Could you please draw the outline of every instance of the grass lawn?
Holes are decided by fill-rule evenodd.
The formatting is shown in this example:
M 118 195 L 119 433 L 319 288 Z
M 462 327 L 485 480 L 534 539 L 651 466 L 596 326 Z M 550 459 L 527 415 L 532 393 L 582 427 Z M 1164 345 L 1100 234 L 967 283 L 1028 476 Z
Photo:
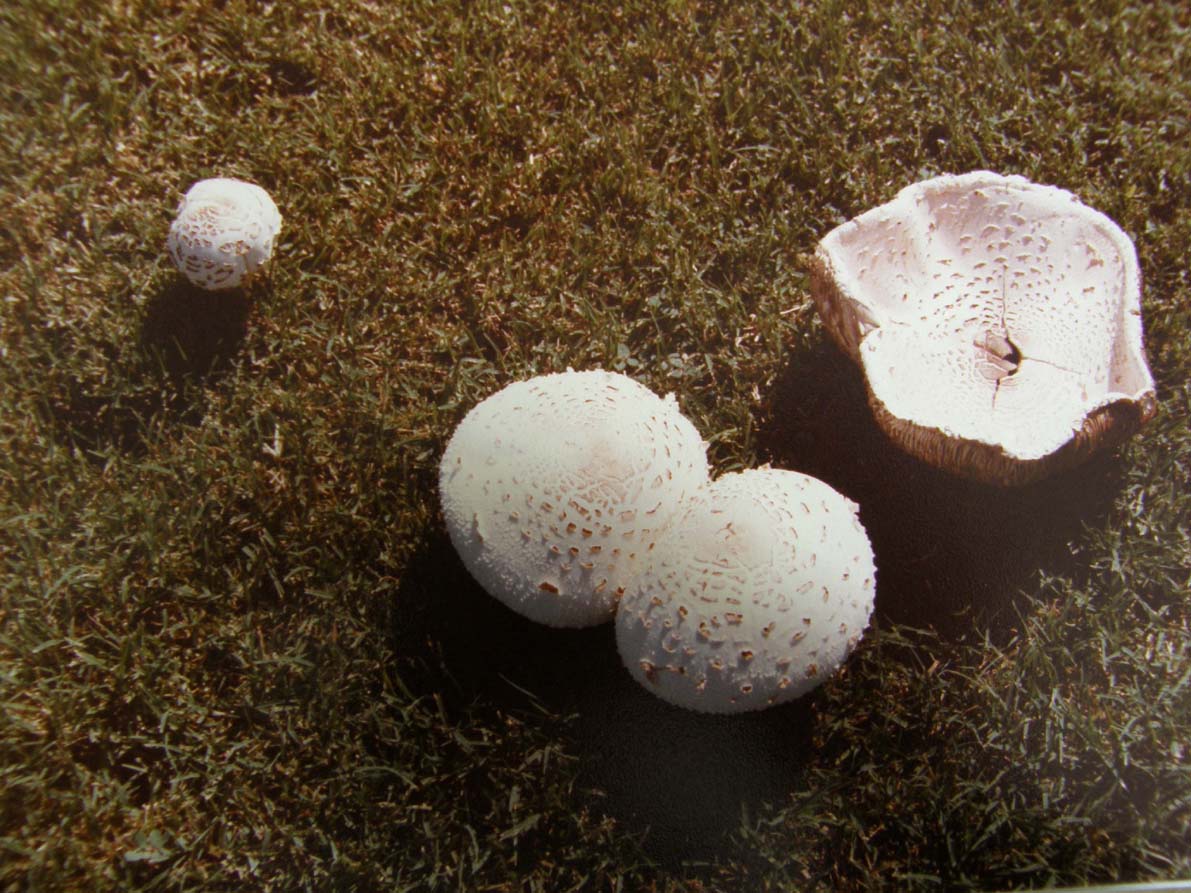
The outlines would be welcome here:
M 1191 9 L 1184 2 L 645 2 L 197 2 L 8 2 L 0 6 L 0 833 L 2 890 L 986 890 L 1191 876 Z M 817 475 L 860 503 L 879 569 L 875 626 L 841 675 L 796 704 L 733 719 L 680 712 L 640 689 L 620 666 L 611 628 L 551 632 L 512 615 L 473 584 L 448 543 L 436 496 L 437 461 L 454 426 L 477 401 L 512 381 L 565 367 L 621 370 L 660 393 L 671 392 L 708 441 L 717 473 L 767 462 Z M 962 482 L 897 453 L 874 425 L 857 371 L 827 340 L 809 297 L 807 255 L 826 231 L 924 177 L 985 168 L 1067 188 L 1120 223 L 1139 248 L 1149 357 L 1158 384 L 1159 416 L 1123 449 L 1041 484 L 1006 491 Z M 246 293 L 203 295 L 184 285 L 163 250 L 174 207 L 194 180 L 236 175 L 267 187 L 286 220 L 271 272 Z

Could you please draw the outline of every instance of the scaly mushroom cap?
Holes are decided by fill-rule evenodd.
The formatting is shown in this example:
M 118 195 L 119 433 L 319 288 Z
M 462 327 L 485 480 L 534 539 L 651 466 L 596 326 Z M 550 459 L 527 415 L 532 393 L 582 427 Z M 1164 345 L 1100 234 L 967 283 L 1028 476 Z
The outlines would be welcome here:
M 895 442 L 919 458 L 972 478 L 1002 484 L 1024 483 L 1079 463 L 1095 450 L 1122 442 L 1155 412 L 1154 384 L 1144 355 L 1140 302 L 1140 275 L 1134 245 L 1113 221 L 1059 188 L 1035 185 L 1021 177 L 979 172 L 933 179 L 904 188 L 895 199 L 836 228 L 820 242 L 812 269 L 812 293 L 829 333 L 863 368 L 876 417 Z
M 192 186 L 181 202 L 167 240 L 167 249 L 176 266 L 193 284 L 208 290 L 234 289 L 269 260 L 281 223 L 281 216 L 275 204 L 266 191 L 257 185 L 231 178 L 215 178 L 200 181 Z
M 440 464 L 440 493 L 449 534 L 467 569 L 486 591 L 529 619 L 559 628 L 589 626 L 609 620 L 623 591 L 654 542 L 690 494 L 709 480 L 705 445 L 693 425 L 682 416 L 672 395 L 664 399 L 623 375 L 603 371 L 567 372 L 514 383 L 475 406 L 455 430 Z
M 821 481 L 796 472 L 764 468 L 721 476 L 694 498 L 652 552 L 650 562 L 622 599 L 616 619 L 617 647 L 626 666 L 640 683 L 672 704 L 706 712 L 729 713 L 759 709 L 796 698 L 821 683 L 842 665 L 867 626 L 876 592 L 872 550 L 853 503 Z

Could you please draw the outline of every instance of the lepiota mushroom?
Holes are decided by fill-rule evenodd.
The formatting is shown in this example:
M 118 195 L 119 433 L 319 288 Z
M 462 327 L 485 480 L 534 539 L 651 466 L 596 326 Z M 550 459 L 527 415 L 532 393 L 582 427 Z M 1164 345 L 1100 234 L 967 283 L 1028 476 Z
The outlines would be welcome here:
M 274 202 L 264 189 L 254 184 L 231 178 L 214 178 L 199 181 L 190 188 L 181 202 L 167 239 L 167 249 L 176 267 L 195 285 L 207 290 L 221 290 L 239 287 L 270 259 L 276 238 L 281 228 L 281 216 Z
M 453 433 L 440 464 L 440 494 L 449 535 L 466 568 L 488 593 L 528 618 L 554 627 L 584 627 L 610 620 L 621 593 L 685 499 L 709 479 L 706 448 L 696 429 L 680 412 L 672 395 L 663 399 L 626 376 L 599 370 L 545 375 L 512 384 L 473 407 Z
M 1154 385 L 1143 351 L 1139 266 L 1131 239 L 1111 220 L 1064 190 L 984 171 L 932 179 L 904 188 L 893 200 L 834 229 L 819 244 L 812 269 L 812 293 L 828 332 L 862 367 L 877 420 L 896 443 L 919 458 L 965 476 L 1003 485 L 1024 483 L 1080 463 L 1094 450 L 1120 443 L 1155 413 Z
M 668 702 L 703 712 L 730 713 L 760 709 L 797 698 L 824 681 L 840 667 L 867 627 L 875 596 L 875 572 L 870 542 L 858 519 L 855 505 L 822 481 L 796 472 L 765 468 L 724 475 L 698 494 L 658 541 L 648 563 L 621 600 L 616 619 L 617 648 L 627 668 L 640 683 Z

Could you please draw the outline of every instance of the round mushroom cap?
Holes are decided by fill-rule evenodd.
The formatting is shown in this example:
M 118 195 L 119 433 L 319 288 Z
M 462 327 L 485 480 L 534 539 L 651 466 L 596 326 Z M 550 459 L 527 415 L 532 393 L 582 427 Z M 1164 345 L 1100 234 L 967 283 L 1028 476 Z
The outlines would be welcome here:
M 1133 243 L 1115 223 L 1062 189 L 1034 184 L 1021 177 L 979 172 L 939 177 L 904 188 L 895 199 L 836 228 L 820 242 L 812 271 L 812 291 L 828 332 L 862 366 L 877 419 L 896 443 L 918 457 L 964 476 L 1000 484 L 1024 483 L 1077 464 L 1095 450 L 1121 442 L 1155 412 L 1154 386 L 1143 349 L 1139 268 Z
M 512 384 L 475 406 L 457 427 L 440 462 L 440 495 L 450 537 L 468 571 L 488 593 L 531 620 L 557 627 L 584 627 L 610 620 L 622 592 L 684 501 L 709 479 L 706 448 L 696 429 L 680 412 L 672 395 L 663 399 L 624 375 L 599 370 L 546 375 Z
M 823 482 L 796 472 L 762 468 L 722 476 L 695 497 L 654 549 L 649 564 L 622 598 L 616 621 L 617 646 L 624 664 L 640 683 L 671 704 L 704 712 L 731 713 L 760 709 L 797 698 L 829 678 L 844 662 L 867 627 L 875 597 L 875 570 L 870 542 L 858 519 L 856 505 Z
M 192 186 L 181 202 L 167 239 L 167 249 L 175 265 L 193 284 L 209 291 L 236 288 L 269 260 L 282 222 L 276 205 L 264 189 L 254 184 L 232 178 L 215 178 L 199 181 Z

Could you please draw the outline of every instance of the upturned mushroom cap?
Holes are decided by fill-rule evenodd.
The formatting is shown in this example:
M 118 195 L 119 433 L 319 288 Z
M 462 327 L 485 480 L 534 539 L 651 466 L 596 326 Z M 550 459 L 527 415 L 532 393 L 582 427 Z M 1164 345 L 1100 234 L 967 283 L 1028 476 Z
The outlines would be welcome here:
M 623 375 L 603 371 L 567 372 L 515 382 L 474 407 L 455 430 L 440 464 L 440 493 L 449 535 L 465 566 L 486 591 L 529 619 L 556 627 L 583 627 L 610 620 L 622 591 L 684 501 L 709 479 L 706 448 L 695 427 L 680 413 L 673 396 L 662 398 Z
M 232 178 L 214 178 L 196 182 L 186 194 L 179 206 L 167 240 L 167 249 L 176 267 L 194 284 L 209 291 L 236 288 L 269 260 L 282 220 L 276 205 L 264 189 L 254 184 Z
M 836 228 L 819 243 L 812 269 L 812 292 L 827 330 L 863 368 L 874 413 L 894 442 L 918 457 L 964 476 L 999 484 L 1020 484 L 1078 464 L 1093 451 L 1122 442 L 1155 413 L 1154 385 L 1143 351 L 1139 266 L 1132 241 L 1114 222 L 1061 189 L 1033 184 L 1021 177 L 977 172 L 928 180 L 903 189 L 894 200 Z
M 618 650 L 626 666 L 640 683 L 671 704 L 706 712 L 731 713 L 760 709 L 797 698 L 824 681 L 844 662 L 867 626 L 876 592 L 872 550 L 853 503 L 821 481 L 796 472 L 764 468 L 722 476 L 693 499 L 654 549 L 649 564 L 621 600 L 616 622 Z

